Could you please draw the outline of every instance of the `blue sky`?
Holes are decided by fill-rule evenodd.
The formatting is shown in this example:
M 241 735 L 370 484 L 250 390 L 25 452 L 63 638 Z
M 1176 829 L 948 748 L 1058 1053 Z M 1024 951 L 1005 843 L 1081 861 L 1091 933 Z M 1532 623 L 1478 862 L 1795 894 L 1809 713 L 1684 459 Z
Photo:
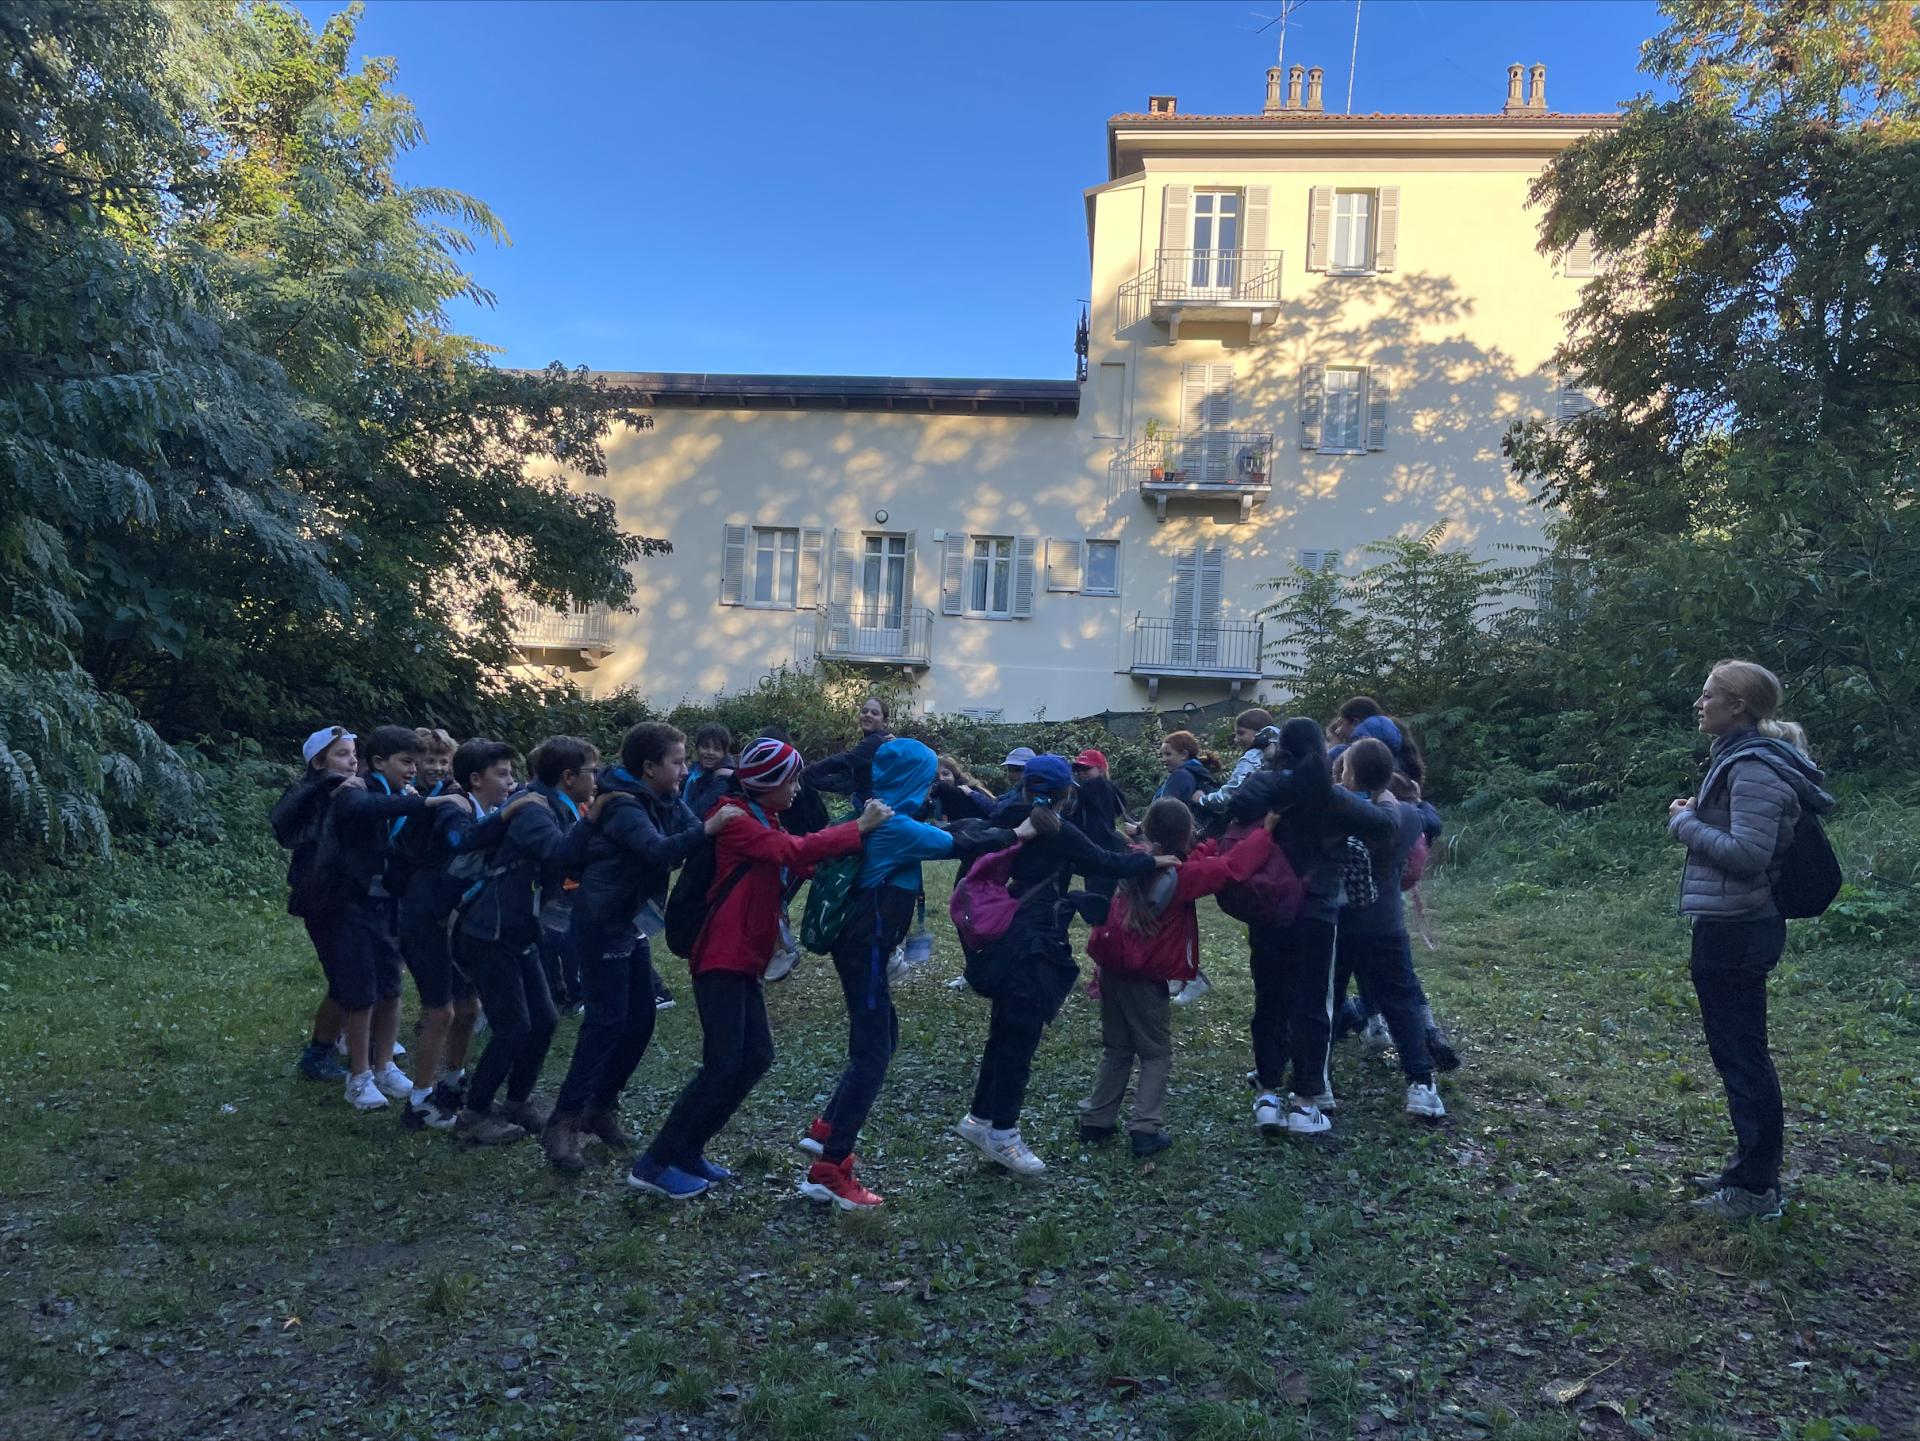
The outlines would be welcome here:
M 1073 325 L 1088 282 L 1082 189 L 1105 180 L 1105 119 L 1144 108 L 1148 93 L 1175 93 L 1184 112 L 1258 111 L 1277 32 L 1255 33 L 1282 0 L 1056 4 L 764 4 L 476 3 L 370 0 L 359 31 L 359 52 L 398 57 L 400 88 L 415 101 L 429 138 L 404 164 L 403 179 L 464 189 L 494 207 L 514 243 L 478 252 L 471 269 L 499 301 L 493 310 L 461 309 L 455 319 L 517 366 L 558 360 L 603 369 L 1054 377 L 1071 374 Z M 1606 111 L 1642 89 L 1637 47 L 1662 24 L 1654 5 L 1637 0 L 1481 3 L 1477 0 L 1362 0 L 1354 111 L 1493 111 L 1504 100 L 1507 64 L 1545 62 L 1552 109 Z M 1324 66 L 1329 109 L 1345 108 L 1353 0 L 1307 0 L 1288 20 L 1286 62 Z M 297 7 L 317 23 L 342 6 L 305 0 Z

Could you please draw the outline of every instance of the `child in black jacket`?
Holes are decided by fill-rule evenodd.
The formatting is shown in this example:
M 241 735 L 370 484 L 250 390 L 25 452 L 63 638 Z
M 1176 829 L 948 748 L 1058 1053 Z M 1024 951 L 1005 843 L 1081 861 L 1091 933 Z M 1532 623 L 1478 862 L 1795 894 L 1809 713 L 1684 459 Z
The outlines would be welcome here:
M 1043 1173 L 1045 1165 L 1021 1139 L 1017 1124 L 1034 1056 L 1044 1031 L 1072 989 L 1079 970 L 1067 937 L 1071 919 L 1080 905 L 1104 919 L 1105 897 L 1068 898 L 1072 874 L 1130 879 L 1179 863 L 1175 857 L 1108 851 L 1096 845 L 1061 815 L 1074 807 L 1074 788 L 1067 761 L 1060 756 L 1040 755 L 1027 764 L 1023 785 L 1037 839 L 1023 843 L 1014 863 L 1007 891 L 1024 903 L 1008 932 L 968 959 L 967 976 L 970 986 L 991 1001 L 990 1021 L 972 1104 L 955 1131 L 992 1161 L 1021 1176 Z
M 301 1074 L 315 1081 L 343 1081 L 348 1073 L 335 1056 L 335 1043 L 342 1033 L 342 1012 L 332 993 L 331 980 L 339 937 L 338 918 L 316 893 L 316 865 L 324 823 L 334 790 L 357 771 L 356 737 L 343 727 L 333 726 L 314 731 L 303 745 L 304 774 L 276 801 L 269 818 L 277 842 L 291 853 L 288 867 L 289 913 L 302 919 L 329 986 L 314 1016 L 310 1038 L 297 1063 Z
M 803 773 L 805 784 L 818 791 L 850 796 L 856 808 L 862 807 L 871 793 L 873 759 L 880 747 L 894 738 L 890 728 L 890 705 L 882 698 L 873 694 L 860 705 L 857 717 L 861 737 L 851 749 L 810 764 Z

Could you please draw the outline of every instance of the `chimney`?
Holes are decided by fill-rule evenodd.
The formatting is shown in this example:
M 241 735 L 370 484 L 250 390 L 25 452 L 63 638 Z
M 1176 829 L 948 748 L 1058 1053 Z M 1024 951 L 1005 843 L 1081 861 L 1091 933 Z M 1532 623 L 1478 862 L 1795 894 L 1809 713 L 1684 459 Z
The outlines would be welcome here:
M 1530 111 L 1543 112 L 1547 110 L 1545 85 L 1546 77 L 1546 65 L 1536 62 L 1531 68 L 1527 107 Z
M 1302 92 L 1304 81 L 1305 67 L 1299 64 L 1290 67 L 1289 74 L 1286 108 L 1290 110 L 1298 110 L 1302 108 Z
M 1316 66 L 1308 69 L 1308 91 L 1306 105 L 1306 110 L 1318 112 L 1323 110 L 1322 86 L 1323 80 L 1323 70 Z
M 1526 105 L 1522 91 L 1524 72 L 1524 66 L 1516 62 L 1508 67 L 1508 83 L 1507 98 L 1502 112 L 1509 115 L 1523 111 Z
M 1264 106 L 1264 114 L 1272 114 L 1278 112 L 1282 105 L 1281 97 L 1283 72 L 1279 66 L 1268 68 L 1266 75 L 1266 94 Z
M 1177 97 L 1169 95 L 1149 95 L 1149 113 L 1159 115 L 1174 115 L 1177 111 Z

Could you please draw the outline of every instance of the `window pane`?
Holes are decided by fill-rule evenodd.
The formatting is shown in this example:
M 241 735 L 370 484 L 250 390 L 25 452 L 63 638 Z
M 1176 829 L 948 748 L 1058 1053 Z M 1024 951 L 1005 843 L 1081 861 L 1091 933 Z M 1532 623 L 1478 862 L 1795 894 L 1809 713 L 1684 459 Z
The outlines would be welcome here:
M 995 614 L 1007 614 L 1010 609 L 1008 591 L 1011 569 L 1011 562 L 1003 557 L 994 567 L 994 583 L 992 609 Z
M 1083 588 L 1090 591 L 1117 591 L 1117 545 L 1105 542 L 1089 542 L 1086 555 L 1086 570 Z
M 968 608 L 975 611 L 983 611 L 986 607 L 986 598 L 988 587 L 988 562 L 983 555 L 977 554 L 972 567 L 972 580 Z

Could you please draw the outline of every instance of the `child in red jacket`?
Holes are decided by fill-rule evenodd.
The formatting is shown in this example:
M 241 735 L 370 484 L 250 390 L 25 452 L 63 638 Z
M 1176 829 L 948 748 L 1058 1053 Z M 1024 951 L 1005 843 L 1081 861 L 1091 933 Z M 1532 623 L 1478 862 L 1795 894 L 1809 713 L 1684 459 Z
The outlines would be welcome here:
M 1092 931 L 1086 951 L 1100 967 L 1103 1058 L 1090 1095 L 1080 1103 L 1079 1139 L 1098 1145 L 1116 1136 L 1119 1110 L 1136 1060 L 1140 1072 L 1129 1127 L 1134 1157 L 1149 1157 L 1173 1144 L 1161 1122 L 1172 1057 L 1169 981 L 1190 981 L 1198 974 L 1199 934 L 1196 901 L 1253 876 L 1271 858 L 1273 814 L 1222 857 L 1213 841 L 1193 849 L 1195 823 L 1191 811 L 1179 800 L 1164 797 L 1152 803 L 1141 823 L 1141 837 L 1149 854 L 1182 857 L 1182 865 L 1121 884 L 1113 898 L 1107 922 Z
M 817 862 L 860 852 L 862 837 L 892 816 L 888 806 L 871 800 L 858 818 L 800 838 L 786 834 L 779 816 L 792 805 L 802 769 L 801 756 L 785 742 L 761 738 L 740 757 L 734 778 L 736 785 L 715 807 L 736 806 L 746 812 L 715 837 L 715 873 L 708 897 L 709 908 L 688 961 L 703 1034 L 703 1060 L 646 1150 L 635 1160 L 628 1181 L 633 1187 L 679 1201 L 700 1194 L 712 1183 L 732 1180 L 732 1172 L 705 1159 L 704 1147 L 722 1129 L 771 1064 L 774 1055 L 762 979 L 779 942 L 779 919 L 787 880 L 802 876 Z

